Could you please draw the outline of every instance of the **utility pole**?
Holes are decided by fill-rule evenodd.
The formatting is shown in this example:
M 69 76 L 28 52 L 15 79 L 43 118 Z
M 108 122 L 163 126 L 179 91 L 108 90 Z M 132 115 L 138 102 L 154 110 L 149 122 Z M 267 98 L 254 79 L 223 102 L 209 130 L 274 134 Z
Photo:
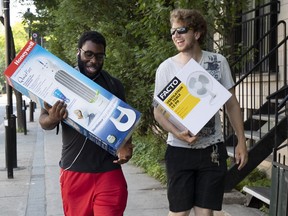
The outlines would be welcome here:
M 13 172 L 13 168 L 17 167 L 16 138 L 16 118 L 13 114 L 12 87 L 6 82 L 7 99 L 6 112 L 6 116 L 4 121 L 6 138 L 5 143 L 6 164 L 7 170 L 7 174 L 8 178 L 14 178 Z M 5 57 L 6 69 L 12 61 L 13 56 L 12 55 L 12 40 L 11 42 L 12 35 L 12 31 L 10 25 L 10 1 L 8 0 L 1 0 L 1 5 L 3 5 L 4 18 L 5 36 L 5 48 L 6 52 Z

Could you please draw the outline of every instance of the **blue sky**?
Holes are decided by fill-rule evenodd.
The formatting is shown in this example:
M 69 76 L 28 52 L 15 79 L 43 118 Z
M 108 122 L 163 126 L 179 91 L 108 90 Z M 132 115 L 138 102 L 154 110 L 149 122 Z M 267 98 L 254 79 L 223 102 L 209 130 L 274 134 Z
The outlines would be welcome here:
M 22 21 L 21 18 L 24 12 L 25 13 L 27 11 L 27 7 L 28 9 L 29 7 L 31 12 L 35 12 L 35 7 L 32 5 L 22 5 L 19 3 L 17 3 L 17 0 L 11 0 L 10 3 L 10 23 L 12 27 L 16 22 L 20 22 Z M 0 28 L 0 30 L 3 26 L 3 24 Z M 3 0 L 0 0 L 1 1 Z
M 35 6 L 33 5 L 22 5 L 19 3 L 17 3 L 17 0 L 10 0 L 10 24 L 12 27 L 15 23 L 23 21 L 22 20 L 22 14 L 26 12 L 29 7 L 30 9 L 30 10 L 33 14 L 35 11 Z M 4 33 L 4 27 L 1 22 L 0 25 L 0 34 Z M 0 4 L 1 2 L 3 0 L 0 0 Z M 0 15 L 2 14 L 1 12 Z

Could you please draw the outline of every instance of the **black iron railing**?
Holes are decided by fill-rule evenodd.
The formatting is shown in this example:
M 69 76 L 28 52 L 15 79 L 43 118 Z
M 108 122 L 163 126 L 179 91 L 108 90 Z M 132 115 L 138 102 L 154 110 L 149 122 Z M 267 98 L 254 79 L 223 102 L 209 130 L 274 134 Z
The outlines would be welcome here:
M 266 32 L 248 48 L 244 50 L 242 54 L 231 64 L 231 68 L 236 80 L 235 87 L 237 97 L 243 112 L 243 118 L 245 122 L 245 128 L 247 136 L 255 139 L 249 139 L 250 144 L 252 147 L 256 140 L 260 138 L 275 125 L 274 117 L 275 109 L 268 103 L 260 112 L 259 110 L 267 101 L 266 97 L 277 91 L 283 86 L 287 85 L 287 48 L 286 23 L 282 20 Z M 227 122 L 227 118 L 224 118 L 223 126 L 224 128 L 224 136 L 228 144 L 235 143 L 235 139 L 233 142 L 229 137 L 234 133 L 230 126 Z M 270 47 L 271 43 L 266 42 L 274 35 L 281 31 L 284 35 L 278 37 L 278 42 L 274 47 Z M 267 20 L 268 13 L 256 19 L 247 20 L 242 24 L 246 30 L 246 25 L 253 25 L 248 23 L 261 19 L 261 18 Z M 272 59 L 276 60 L 277 64 L 270 65 Z M 256 54 L 262 57 L 256 62 Z M 266 47 L 266 49 L 257 50 L 259 47 Z M 252 120 L 257 118 L 257 121 Z
M 279 216 L 288 214 L 288 171 L 288 167 L 286 159 L 287 155 L 288 140 L 287 139 L 288 135 L 288 131 L 286 130 L 286 134 L 283 134 L 283 136 L 286 136 L 286 141 L 282 144 L 278 146 L 277 141 L 279 138 L 277 134 L 278 128 L 276 125 L 274 139 L 273 157 L 272 168 L 272 177 L 271 196 L 269 212 L 270 215 Z M 286 127 L 287 129 L 288 121 L 288 84 L 281 89 L 273 94 L 267 97 L 268 101 L 276 100 L 275 107 L 277 111 L 275 114 L 276 124 L 278 126 L 278 116 L 284 114 L 286 117 Z
M 287 96 L 287 91 L 282 91 L 287 85 L 287 45 L 288 37 L 286 34 L 286 22 L 281 21 L 271 25 L 275 20 L 275 14 L 280 12 L 279 1 L 271 1 L 271 2 L 246 12 L 242 17 L 243 22 L 236 28 L 239 32 L 234 35 L 242 35 L 243 44 L 242 53 L 231 65 L 231 69 L 235 79 L 235 92 L 243 113 L 245 135 L 247 139 L 246 144 L 249 151 L 249 160 L 245 168 L 239 171 L 233 162 L 227 173 L 226 182 L 225 190 L 228 191 L 234 187 L 273 152 L 273 148 L 277 147 L 287 140 L 287 124 L 285 123 L 287 116 L 283 111 L 279 111 L 277 107 Z M 223 111 L 223 130 L 225 143 L 235 153 L 235 147 L 237 140 L 234 131 L 230 125 L 224 108 Z M 277 98 L 271 98 L 272 94 L 277 94 Z M 261 28 L 257 30 L 251 28 L 251 26 Z M 278 136 L 277 140 L 273 139 Z M 271 10 L 269 14 L 269 6 Z

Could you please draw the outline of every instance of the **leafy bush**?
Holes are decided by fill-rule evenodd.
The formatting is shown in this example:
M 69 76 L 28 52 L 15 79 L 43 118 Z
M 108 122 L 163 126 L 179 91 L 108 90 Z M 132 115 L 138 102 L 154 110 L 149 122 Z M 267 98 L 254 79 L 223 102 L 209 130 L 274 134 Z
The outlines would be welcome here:
M 241 191 L 244 186 L 257 186 L 270 187 L 271 185 L 271 181 L 267 176 L 267 174 L 263 171 L 262 171 L 257 168 L 256 168 L 243 180 L 239 183 L 236 187 L 237 190 Z
M 166 184 L 167 180 L 166 179 L 166 172 L 164 162 L 164 158 L 166 147 L 166 146 L 165 142 L 157 137 L 151 133 L 146 134 L 145 136 L 133 135 L 133 142 L 135 146 L 134 150 L 134 154 L 131 160 L 133 164 L 142 168 L 143 168 L 146 173 L 151 176 L 158 180 L 163 184 Z

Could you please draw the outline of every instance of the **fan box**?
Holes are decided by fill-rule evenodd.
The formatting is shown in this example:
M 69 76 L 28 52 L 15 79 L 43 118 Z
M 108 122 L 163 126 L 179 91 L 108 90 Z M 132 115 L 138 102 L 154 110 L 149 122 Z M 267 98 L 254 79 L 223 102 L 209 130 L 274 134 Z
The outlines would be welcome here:
M 50 106 L 60 99 L 67 104 L 68 118 L 63 121 L 115 156 L 118 149 L 129 139 L 139 122 L 141 115 L 138 111 L 109 92 L 54 55 L 49 52 L 37 44 L 33 41 L 28 41 L 24 48 L 20 52 L 8 67 L 5 72 L 7 80 L 11 86 L 34 101 L 43 108 L 45 100 Z
M 165 87 L 165 88 L 156 95 L 153 100 L 153 106 L 161 111 L 164 116 L 181 131 L 188 129 L 191 135 L 196 135 L 205 125 L 219 110 L 231 96 L 231 93 L 224 87 L 200 65 L 195 60 L 191 59 L 176 75 Z

